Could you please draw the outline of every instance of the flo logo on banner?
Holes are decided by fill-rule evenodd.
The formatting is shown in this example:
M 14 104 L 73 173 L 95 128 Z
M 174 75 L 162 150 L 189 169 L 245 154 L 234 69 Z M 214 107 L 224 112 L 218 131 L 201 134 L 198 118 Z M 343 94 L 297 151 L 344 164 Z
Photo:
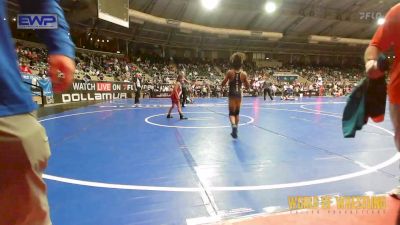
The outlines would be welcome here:
M 58 28 L 58 24 L 57 15 L 55 14 L 18 14 L 17 24 L 17 28 L 20 29 L 56 29 Z

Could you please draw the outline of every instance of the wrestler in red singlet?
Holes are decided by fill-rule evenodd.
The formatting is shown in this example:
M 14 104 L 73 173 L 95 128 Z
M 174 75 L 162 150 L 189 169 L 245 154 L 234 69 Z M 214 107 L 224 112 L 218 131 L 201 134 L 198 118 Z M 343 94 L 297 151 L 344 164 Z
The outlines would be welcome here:
M 182 93 L 182 83 L 184 79 L 183 72 L 182 72 L 178 75 L 177 80 L 171 93 L 171 98 L 172 104 L 168 112 L 167 117 L 168 118 L 173 118 L 171 115 L 171 113 L 175 105 L 177 106 L 180 117 L 181 120 L 186 119 L 188 119 L 183 115 L 180 102 L 180 97 Z

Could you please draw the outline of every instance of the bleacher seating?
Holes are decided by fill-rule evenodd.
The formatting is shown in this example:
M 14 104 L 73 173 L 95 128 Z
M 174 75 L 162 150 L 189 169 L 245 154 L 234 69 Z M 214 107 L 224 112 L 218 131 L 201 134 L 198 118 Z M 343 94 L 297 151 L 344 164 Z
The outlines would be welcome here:
M 191 83 L 187 86 L 192 95 L 197 96 L 222 96 L 225 90 L 220 88 L 220 84 L 224 77 L 224 75 L 229 68 L 229 61 L 224 59 L 211 61 L 206 61 L 199 59 L 181 59 L 167 60 L 163 58 L 141 55 L 129 58 L 121 54 L 101 52 L 84 49 L 77 49 L 76 68 L 75 79 L 87 81 L 119 81 L 132 82 L 133 77 L 140 74 L 144 85 L 143 91 L 147 92 L 155 90 L 162 91 L 170 91 L 168 85 L 172 85 L 178 71 L 185 71 L 187 80 Z M 251 84 L 251 88 L 250 92 L 258 94 L 262 92 L 263 83 L 268 82 L 274 84 L 279 90 L 283 90 L 285 85 L 289 85 L 288 82 L 277 81 L 274 77 L 274 73 L 285 71 L 299 75 L 299 79 L 291 83 L 295 90 L 300 91 L 316 90 L 319 94 L 324 95 L 338 96 L 348 94 L 359 80 L 362 78 L 362 70 L 351 68 L 338 68 L 307 66 L 308 67 L 291 65 L 274 68 L 258 68 L 254 62 L 246 62 L 244 68 L 248 75 Z M 47 76 L 47 53 L 43 46 L 39 44 L 21 41 L 16 41 L 16 49 L 22 69 L 28 70 L 33 74 L 41 76 Z

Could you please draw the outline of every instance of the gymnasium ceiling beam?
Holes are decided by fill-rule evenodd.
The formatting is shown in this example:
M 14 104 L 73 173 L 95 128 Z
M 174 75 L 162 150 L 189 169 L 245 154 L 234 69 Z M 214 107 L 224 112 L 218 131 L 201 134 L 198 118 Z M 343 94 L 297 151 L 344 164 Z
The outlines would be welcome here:
M 186 11 L 188 4 L 189 3 L 185 2 L 182 7 L 181 7 L 176 15 L 175 20 L 182 20 L 183 17 Z M 173 35 L 175 34 L 176 30 L 177 29 L 171 28 L 170 29 L 170 30 L 168 34 L 168 37 L 166 42 L 168 45 Z
M 346 9 L 339 9 L 327 8 L 321 5 L 314 4 L 313 12 L 325 12 L 323 13 L 304 13 L 301 9 L 307 8 L 309 2 L 305 4 L 292 2 L 288 5 L 284 4 L 279 6 L 275 14 L 279 16 L 288 16 L 293 17 L 293 16 L 309 18 L 314 18 L 323 20 L 334 21 L 347 21 L 355 23 L 364 24 L 368 24 L 368 21 L 363 21 L 358 19 L 354 19 L 346 20 L 342 18 L 338 17 Z M 248 14 L 256 12 L 263 14 L 265 14 L 264 7 L 264 1 L 260 1 L 260 5 L 249 4 L 245 0 L 239 2 L 223 1 L 223 5 L 220 5 L 217 10 L 220 10 L 222 14 L 224 10 L 231 10 L 240 11 L 243 13 Z M 193 4 L 201 4 L 199 3 L 187 0 L 173 0 L 176 2 L 187 2 Z M 192 21 L 184 21 L 187 22 L 194 22 Z

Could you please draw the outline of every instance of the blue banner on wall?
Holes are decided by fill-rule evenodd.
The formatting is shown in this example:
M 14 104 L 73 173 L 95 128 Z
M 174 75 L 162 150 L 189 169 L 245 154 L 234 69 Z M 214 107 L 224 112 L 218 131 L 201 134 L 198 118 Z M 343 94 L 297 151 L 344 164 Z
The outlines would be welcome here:
M 38 76 L 29 74 L 22 74 L 23 81 L 30 83 L 34 85 L 37 85 L 43 88 L 43 94 L 46 96 L 53 96 L 52 85 L 52 84 L 49 78 L 42 78 Z M 28 89 L 29 89 L 32 91 L 32 95 L 40 95 L 40 89 L 35 87 L 35 86 L 26 85 Z

